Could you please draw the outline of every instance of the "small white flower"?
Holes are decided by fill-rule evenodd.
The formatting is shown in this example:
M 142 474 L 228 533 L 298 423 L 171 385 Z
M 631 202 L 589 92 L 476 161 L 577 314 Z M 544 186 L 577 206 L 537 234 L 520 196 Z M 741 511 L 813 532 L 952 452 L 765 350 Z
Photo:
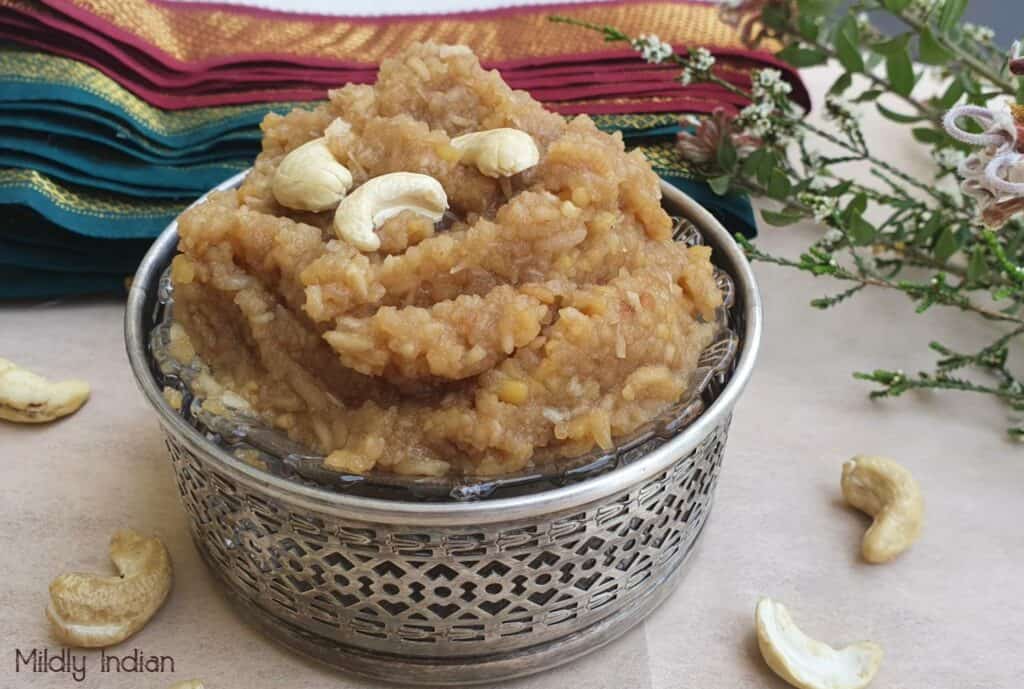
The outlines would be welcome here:
M 847 134 L 852 134 L 858 132 L 860 128 L 856 118 L 849 106 L 838 97 L 830 94 L 826 98 L 825 109 L 826 107 L 826 117 L 836 122 L 841 130 Z
M 920 16 L 929 14 L 935 7 L 937 0 L 912 0 L 910 7 L 910 13 Z
M 765 137 L 771 134 L 774 128 L 774 123 L 771 117 L 773 110 L 772 102 L 763 101 L 750 104 L 738 114 L 738 123 L 748 131 L 755 136 L 761 137 Z
M 660 40 L 657 35 L 651 34 L 642 34 L 631 42 L 631 46 L 638 52 L 640 52 L 644 60 L 653 64 L 659 64 L 664 60 L 671 56 L 673 52 L 671 45 Z
M 835 228 L 831 228 L 825 232 L 822 239 L 826 243 L 830 245 L 835 244 L 843 239 L 843 235 L 841 231 Z
M 770 68 L 755 70 L 752 75 L 752 94 L 755 100 L 760 101 L 783 97 L 788 95 L 792 89 L 791 85 L 782 78 L 782 74 L 779 70 Z
M 675 80 L 683 86 L 687 86 L 691 84 L 694 80 L 694 76 L 692 72 L 689 67 L 685 67 L 680 73 Z
M 965 36 L 979 43 L 986 44 L 990 44 L 995 37 L 995 33 L 993 29 L 989 27 L 967 22 L 963 24 L 962 31 Z
M 705 48 L 699 47 L 690 51 L 689 66 L 697 76 L 704 76 L 709 74 L 716 61 L 713 55 Z
M 966 155 L 962 150 L 951 148 L 942 148 L 931 151 L 933 158 L 939 167 L 943 170 L 955 170 L 966 160 Z
M 874 271 L 877 267 L 877 262 L 874 256 L 868 254 L 866 255 L 860 255 L 860 261 L 861 267 L 866 271 Z
M 827 190 L 830 186 L 825 177 L 817 176 L 811 179 L 808 185 L 808 190 L 816 192 L 821 192 Z
M 798 200 L 812 211 L 814 217 L 818 222 L 822 222 L 831 217 L 836 210 L 837 206 L 836 199 L 808 192 L 803 192 L 798 195 Z

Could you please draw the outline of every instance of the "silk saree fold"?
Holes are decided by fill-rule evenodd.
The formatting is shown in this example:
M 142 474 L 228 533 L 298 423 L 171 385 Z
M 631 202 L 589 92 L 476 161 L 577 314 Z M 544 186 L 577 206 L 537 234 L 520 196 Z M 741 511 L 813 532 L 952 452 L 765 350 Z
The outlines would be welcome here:
M 565 115 L 588 114 L 605 130 L 622 132 L 629 146 L 642 149 L 660 175 L 704 204 L 733 231 L 754 233 L 753 218 L 746 198 L 717 196 L 694 178 L 674 146 L 681 114 L 744 108 L 745 100 L 714 84 L 680 85 L 674 67 L 645 64 L 628 46 L 605 44 L 596 33 L 547 21 L 551 13 L 618 27 L 632 34 L 656 32 L 678 50 L 697 45 L 708 46 L 717 57 L 716 73 L 737 87 L 748 88 L 752 70 L 776 66 L 793 85 L 795 101 L 808 106 L 807 93 L 795 72 L 766 53 L 744 49 L 735 28 L 719 20 L 716 6 L 700 2 L 654 2 L 649 0 L 528 7 L 454 14 L 355 18 L 291 14 L 233 6 L 138 0 L 0 0 L 0 73 L 0 210 L 9 220 L 0 236 L 0 298 L 49 297 L 119 290 L 150 240 L 200 193 L 249 164 L 259 150 L 259 123 L 268 112 L 315 106 L 334 86 L 373 82 L 380 61 L 414 39 L 467 44 L 509 82 Z

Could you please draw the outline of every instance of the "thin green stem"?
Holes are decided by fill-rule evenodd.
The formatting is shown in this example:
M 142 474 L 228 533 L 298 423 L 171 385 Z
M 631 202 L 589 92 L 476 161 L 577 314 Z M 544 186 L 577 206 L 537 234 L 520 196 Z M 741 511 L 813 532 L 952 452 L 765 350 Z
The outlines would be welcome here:
M 794 119 L 794 124 L 843 149 L 860 156 L 864 160 L 898 178 L 910 185 L 931 196 L 937 201 L 947 206 L 949 199 L 944 193 L 916 180 L 890 164 L 877 158 L 865 151 L 859 150 L 847 142 L 832 134 L 803 119 Z M 724 88 L 733 94 L 752 100 L 751 94 L 712 74 L 706 80 Z M 684 60 L 676 60 L 681 64 L 685 64 Z
M 917 295 L 924 295 L 927 291 L 926 286 L 895 282 L 881 277 L 859 275 L 837 265 L 827 274 L 836 279 L 854 282 L 869 286 L 902 292 L 913 298 Z M 935 295 L 934 303 L 959 309 L 963 311 L 971 312 L 991 321 L 1012 323 L 1024 327 L 1024 319 L 979 305 L 962 296 L 952 296 L 939 293 Z M 777 265 L 808 271 L 807 267 L 793 260 L 768 254 L 747 243 L 744 248 L 750 258 Z
M 1001 89 L 1004 94 L 1012 96 L 1016 94 L 1016 89 L 1013 84 L 978 58 L 962 49 L 960 45 L 947 39 L 943 33 L 930 26 L 928 22 L 924 21 L 904 10 L 892 14 L 920 34 L 927 28 L 932 32 L 935 38 L 943 48 L 954 54 L 955 58 L 973 71 Z
M 928 119 L 934 124 L 940 124 L 942 117 L 940 112 L 925 105 L 909 96 L 897 93 L 889 81 L 868 71 L 859 72 L 874 85 L 896 96 L 924 117 Z M 788 23 L 783 35 L 814 47 L 822 52 L 832 59 L 838 59 L 838 52 L 829 45 L 817 40 L 812 41 L 802 36 L 794 25 Z

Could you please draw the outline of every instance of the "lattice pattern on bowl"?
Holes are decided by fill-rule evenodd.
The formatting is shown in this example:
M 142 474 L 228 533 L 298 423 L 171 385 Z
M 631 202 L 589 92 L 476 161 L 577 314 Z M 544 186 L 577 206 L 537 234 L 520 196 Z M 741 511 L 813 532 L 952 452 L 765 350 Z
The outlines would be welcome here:
M 377 497 L 425 500 L 474 500 L 522 495 L 586 479 L 639 459 L 692 423 L 716 396 L 733 366 L 740 343 L 730 316 L 735 298 L 735 285 L 727 272 L 716 269 L 714 277 L 723 295 L 723 304 L 717 311 L 718 335 L 702 354 L 688 389 L 677 403 L 627 437 L 620 439 L 612 451 L 596 450 L 576 458 L 545 462 L 527 471 L 498 478 L 459 477 L 408 477 L 377 473 L 362 475 L 335 472 L 323 468 L 323 459 L 238 406 L 229 417 L 204 410 L 201 399 L 192 392 L 201 370 L 201 364 L 182 365 L 169 354 L 170 328 L 173 321 L 173 291 L 167 271 L 161 280 L 149 349 L 154 373 L 163 387 L 176 389 L 182 396 L 181 415 L 223 449 L 274 474 L 296 482 Z M 691 246 L 704 243 L 698 229 L 686 219 L 676 217 L 673 239 Z

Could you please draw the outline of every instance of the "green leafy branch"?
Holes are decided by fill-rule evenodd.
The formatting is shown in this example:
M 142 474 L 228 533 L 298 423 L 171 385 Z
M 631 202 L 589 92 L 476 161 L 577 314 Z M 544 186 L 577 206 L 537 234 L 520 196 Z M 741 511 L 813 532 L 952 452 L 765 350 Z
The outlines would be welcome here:
M 812 220 L 827 230 L 795 259 L 772 255 L 742 237 L 738 239 L 751 259 L 849 283 L 842 291 L 810 300 L 815 309 L 837 308 L 868 288 L 902 293 L 920 313 L 935 306 L 954 309 L 1007 330 L 977 352 L 963 355 L 934 342 L 931 348 L 941 355 L 934 370 L 910 376 L 898 371 L 879 370 L 855 375 L 880 386 L 873 397 L 896 397 L 911 389 L 949 390 L 987 394 L 1006 402 L 1013 411 L 1024 411 L 1023 386 L 1008 364 L 1011 349 L 1024 333 L 1024 223 L 1012 218 L 997 232 L 980 223 L 974 201 L 942 180 L 952 180 L 957 163 L 972 149 L 953 139 L 940 127 L 942 113 L 959 102 L 986 105 L 992 98 L 1024 93 L 1011 82 L 1005 54 L 990 44 L 989 33 L 959 25 L 968 0 L 858 0 L 847 11 L 838 11 L 835 0 L 776 0 L 752 4 L 763 34 L 782 43 L 778 56 L 800 68 L 836 61 L 843 68 L 826 97 L 826 127 L 811 122 L 786 96 L 790 88 L 777 85 L 780 74 L 755 73 L 753 89 L 738 88 L 715 70 L 711 54 L 698 48 L 679 54 L 649 36 L 631 36 L 614 27 L 561 18 L 554 20 L 600 32 L 606 41 L 628 43 L 650 61 L 675 65 L 683 82 L 700 81 L 716 85 L 752 103 L 737 115 L 715 120 L 721 132 L 701 127 L 679 136 L 690 144 L 683 151 L 710 145 L 715 147 L 690 163 L 716 194 L 741 192 L 777 201 L 777 207 L 761 210 L 765 222 L 776 227 Z M 930 149 L 937 163 L 934 179 L 922 178 L 878 157 L 861 129 L 857 108 L 872 104 L 882 116 L 907 127 L 909 136 Z M 903 33 L 887 37 L 871 22 L 871 15 L 890 13 L 909 29 Z M 838 167 L 850 163 L 865 166 L 868 180 L 852 181 Z M 891 110 L 880 101 L 887 96 L 904 104 L 909 114 Z M 963 374 L 971 370 L 994 379 L 993 385 L 976 382 Z M 929 94 L 922 79 L 927 69 L 935 74 Z M 1024 427 L 1017 423 L 1010 433 L 1024 436 Z M 914 55 L 926 68 L 915 67 Z

